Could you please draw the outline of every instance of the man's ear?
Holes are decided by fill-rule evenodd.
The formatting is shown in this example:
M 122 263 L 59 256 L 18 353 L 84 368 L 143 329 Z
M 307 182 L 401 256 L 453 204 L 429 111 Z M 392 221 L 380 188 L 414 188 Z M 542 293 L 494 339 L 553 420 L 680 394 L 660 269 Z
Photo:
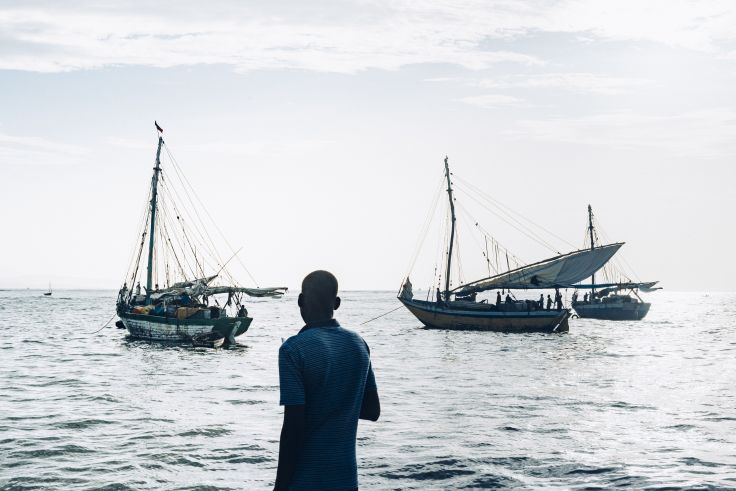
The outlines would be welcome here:
M 298 302 L 297 300 L 298 305 L 300 308 L 303 307 L 303 295 L 301 292 L 298 297 Z
M 335 299 L 334 310 L 340 309 L 339 308 L 341 304 L 341 300 L 340 297 L 336 297 Z

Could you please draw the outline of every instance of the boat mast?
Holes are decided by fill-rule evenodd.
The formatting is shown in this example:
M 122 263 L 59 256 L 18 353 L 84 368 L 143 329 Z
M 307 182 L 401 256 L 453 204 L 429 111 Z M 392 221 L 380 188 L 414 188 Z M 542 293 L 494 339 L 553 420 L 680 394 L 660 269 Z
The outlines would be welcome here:
M 150 232 L 148 258 L 147 273 L 146 296 L 146 304 L 150 304 L 150 297 L 152 289 L 153 255 L 155 228 L 155 222 L 157 207 L 157 187 L 160 170 L 160 153 L 163 142 L 163 138 L 160 134 L 156 156 L 156 164 L 154 168 L 154 173 L 152 179 L 151 209 Z
M 594 240 L 593 223 L 592 221 L 593 217 L 592 208 L 590 204 L 588 206 L 589 224 L 588 228 L 589 230 L 591 246 L 591 252 L 594 248 Z M 595 292 L 594 284 L 595 286 L 595 272 L 591 276 L 591 286 L 592 284 L 591 293 L 591 303 L 594 296 Z
M 450 291 L 450 285 L 451 263 L 454 240 L 456 221 L 455 211 L 449 170 L 448 157 L 446 156 L 444 160 L 447 183 L 448 187 L 447 190 L 449 199 L 451 214 L 451 232 L 449 244 L 448 253 L 445 283 L 445 290 L 444 295 L 445 301 L 449 301 Z

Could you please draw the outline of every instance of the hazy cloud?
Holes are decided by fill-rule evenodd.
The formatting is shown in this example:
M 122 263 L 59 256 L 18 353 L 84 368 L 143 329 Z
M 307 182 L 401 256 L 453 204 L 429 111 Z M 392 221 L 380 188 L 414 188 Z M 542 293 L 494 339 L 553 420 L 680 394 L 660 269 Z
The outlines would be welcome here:
M 541 60 L 526 53 L 506 50 L 490 51 L 482 48 L 485 39 L 512 39 L 530 32 L 574 32 L 591 39 L 644 40 L 696 50 L 721 51 L 723 43 L 736 39 L 736 15 L 729 1 L 578 1 L 574 0 L 511 2 L 505 0 L 416 2 L 410 1 L 367 1 L 319 3 L 297 2 L 219 2 L 215 5 L 191 1 L 145 3 L 141 2 L 70 2 L 9 2 L 0 8 L 0 68 L 46 72 L 64 71 L 114 65 L 141 65 L 163 67 L 198 64 L 229 64 L 240 70 L 286 68 L 349 73 L 368 68 L 394 69 L 413 63 L 450 63 L 478 70 L 500 62 L 539 64 Z
M 458 99 L 458 101 L 468 104 L 484 108 L 490 108 L 502 106 L 522 106 L 529 105 L 523 100 L 512 96 L 501 94 L 482 94 L 484 95 L 470 96 Z
M 533 89 L 559 89 L 577 92 L 585 92 L 609 95 L 625 94 L 652 83 L 652 81 L 643 79 L 607 76 L 584 72 L 574 72 L 572 73 L 546 73 L 489 79 L 484 79 L 473 83 L 480 87 L 494 89 L 524 88 Z
M 732 137 L 736 132 L 736 111 L 728 109 L 711 109 L 683 113 L 669 116 L 659 115 L 655 116 L 629 112 L 614 113 L 575 118 L 552 118 L 540 120 L 520 120 L 515 123 L 514 128 L 505 132 L 507 136 L 523 139 L 527 138 L 564 143 L 594 145 L 601 145 L 613 148 L 652 147 L 670 155 L 691 156 L 699 158 L 712 158 L 736 155 L 736 143 Z
M 89 153 L 88 149 L 80 146 L 50 141 L 39 137 L 21 137 L 0 133 L 0 165 L 65 165 L 78 163 Z

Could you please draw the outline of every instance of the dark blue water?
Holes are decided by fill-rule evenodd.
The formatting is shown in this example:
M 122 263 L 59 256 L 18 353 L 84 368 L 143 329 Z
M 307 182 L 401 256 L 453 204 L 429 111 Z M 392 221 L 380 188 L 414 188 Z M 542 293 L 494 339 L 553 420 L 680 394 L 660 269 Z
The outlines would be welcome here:
M 398 306 L 390 292 L 347 292 L 338 319 L 360 332 L 370 345 L 383 408 L 379 423 L 360 422 L 358 446 L 360 483 L 363 489 L 448 489 L 494 487 L 736 487 L 736 294 L 689 294 L 660 292 L 647 296 L 654 304 L 648 317 L 639 323 L 572 319 L 568 335 L 519 335 L 425 330 L 403 309 L 362 327 L 358 323 Z M 156 345 L 127 339 L 125 332 L 112 328 L 91 335 L 113 314 L 114 292 L 58 291 L 49 299 L 34 291 L 0 291 L 0 489 L 265 489 L 273 485 L 282 412 L 278 404 L 277 350 L 282 340 L 301 327 L 294 296 L 252 302 L 248 307 L 255 320 L 237 349 L 224 350 Z

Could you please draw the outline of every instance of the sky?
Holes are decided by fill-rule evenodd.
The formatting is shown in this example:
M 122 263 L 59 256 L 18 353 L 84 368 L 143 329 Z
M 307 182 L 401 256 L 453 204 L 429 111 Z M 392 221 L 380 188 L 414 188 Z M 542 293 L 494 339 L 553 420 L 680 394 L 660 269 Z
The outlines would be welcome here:
M 582 246 L 589 203 L 607 239 L 627 242 L 620 252 L 638 280 L 658 280 L 670 290 L 733 290 L 736 183 L 736 5 L 729 1 L 345 1 L 215 1 L 4 1 L 0 1 L 0 213 L 4 229 L 0 250 L 0 288 L 117 288 L 122 284 L 136 242 L 141 209 L 145 204 L 157 142 L 154 119 L 164 128 L 165 142 L 234 250 L 260 286 L 287 286 L 297 291 L 302 277 L 316 268 L 334 271 L 344 289 L 397 289 L 408 271 L 448 155 L 453 174 L 546 229 L 552 248 L 540 244 L 491 213 L 470 211 L 476 202 L 458 191 L 457 199 L 470 218 L 457 224 L 472 229 L 474 220 L 522 261 L 529 263 Z M 440 236 L 428 238 L 410 274 L 416 288 L 430 286 Z M 468 232 L 460 231 L 464 254 L 481 257 Z M 483 263 L 467 261 L 466 280 L 483 276 Z M 252 282 L 238 263 L 232 272 L 248 286 Z M 438 226 L 446 213 L 438 204 Z

